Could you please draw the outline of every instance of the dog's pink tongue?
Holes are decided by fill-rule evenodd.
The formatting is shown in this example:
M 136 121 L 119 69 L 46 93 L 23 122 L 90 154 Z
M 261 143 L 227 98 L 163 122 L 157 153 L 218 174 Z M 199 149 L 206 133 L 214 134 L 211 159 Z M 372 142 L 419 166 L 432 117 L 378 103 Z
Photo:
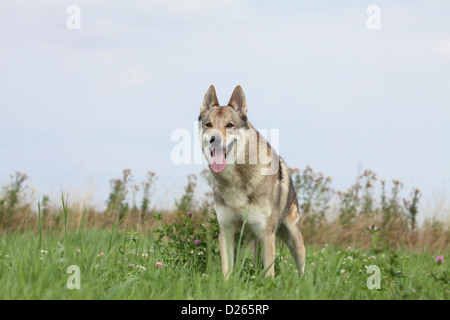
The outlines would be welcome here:
M 211 162 L 210 167 L 211 168 L 213 172 L 218 173 L 222 172 L 225 169 L 226 165 L 225 153 L 223 152 L 215 152 Z

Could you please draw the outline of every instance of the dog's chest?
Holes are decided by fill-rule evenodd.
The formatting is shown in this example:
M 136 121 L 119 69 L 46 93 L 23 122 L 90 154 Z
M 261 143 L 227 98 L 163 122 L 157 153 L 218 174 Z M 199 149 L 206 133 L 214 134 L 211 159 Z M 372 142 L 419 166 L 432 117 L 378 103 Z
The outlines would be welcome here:
M 222 205 L 238 211 L 246 209 L 249 205 L 249 199 L 250 199 L 248 190 L 243 190 L 239 188 L 231 186 L 232 187 L 223 187 L 215 190 L 215 198 L 218 203 Z
M 257 185 L 253 183 L 253 179 L 248 179 L 251 177 L 247 177 L 236 174 L 226 176 L 224 180 L 216 180 L 214 186 L 214 196 L 216 204 L 229 208 L 235 211 L 242 211 L 247 209 L 251 203 L 257 187 Z
M 265 228 L 267 219 L 270 214 L 269 206 L 265 203 L 266 199 L 260 199 L 260 201 L 255 201 L 255 190 L 252 189 L 250 184 L 243 188 L 239 187 L 239 183 L 234 185 L 222 186 L 219 188 L 214 188 L 215 206 L 216 212 L 220 225 L 224 227 L 229 226 L 240 227 L 245 219 L 247 223 L 247 225 L 253 234 L 257 235 L 262 233 Z

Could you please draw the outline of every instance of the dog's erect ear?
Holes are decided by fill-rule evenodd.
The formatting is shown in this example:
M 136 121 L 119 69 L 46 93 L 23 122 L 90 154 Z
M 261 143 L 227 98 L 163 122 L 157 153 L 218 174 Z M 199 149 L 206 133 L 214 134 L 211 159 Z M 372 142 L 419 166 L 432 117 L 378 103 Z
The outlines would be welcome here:
M 236 111 L 245 116 L 247 112 L 247 106 L 244 93 L 240 85 L 238 85 L 235 89 L 232 95 L 228 104 L 229 106 L 233 107 Z
M 219 103 L 217 98 L 215 89 L 213 85 L 211 85 L 207 92 L 206 92 L 203 103 L 201 107 L 201 113 L 202 113 L 208 110 L 212 107 L 215 106 L 219 106 Z

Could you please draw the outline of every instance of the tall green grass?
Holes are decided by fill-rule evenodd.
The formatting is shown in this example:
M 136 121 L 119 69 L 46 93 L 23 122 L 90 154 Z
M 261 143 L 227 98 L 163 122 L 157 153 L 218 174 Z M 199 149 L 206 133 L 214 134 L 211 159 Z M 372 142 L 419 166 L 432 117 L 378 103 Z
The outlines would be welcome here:
M 450 276 L 446 263 L 438 265 L 430 252 L 410 253 L 403 251 L 332 247 L 327 245 L 321 247 L 307 246 L 306 272 L 303 278 L 299 278 L 294 262 L 286 250 L 278 250 L 275 263 L 275 279 L 266 278 L 261 265 L 255 265 L 248 249 L 243 250 L 229 279 L 225 282 L 221 272 L 219 255 L 214 254 L 217 245 L 216 240 L 206 245 L 210 251 L 200 247 L 192 253 L 184 252 L 190 248 L 179 249 L 167 241 L 157 242 L 155 234 L 119 231 L 115 228 L 109 231 L 90 229 L 83 232 L 69 231 L 65 234 L 21 232 L 0 235 L 0 299 L 268 299 L 450 299 Z M 366 280 L 372 275 L 365 272 L 368 265 L 380 266 L 381 289 L 368 289 Z M 67 272 L 70 265 L 77 265 L 81 271 L 80 279 L 81 289 L 69 289 L 66 282 L 70 276 Z M 187 253 L 192 257 L 188 260 L 182 257 Z M 202 259 L 207 256 L 205 266 Z M 161 263 L 162 267 L 158 268 L 156 263 Z M 446 256 L 450 252 L 441 252 Z
M 150 201 L 155 174 L 150 172 L 143 185 L 143 197 L 141 205 L 137 206 L 134 194 L 131 206 L 127 195 L 131 189 L 131 171 L 125 170 L 122 179 L 111 180 L 111 191 L 105 212 L 99 212 L 80 203 L 69 202 L 69 196 L 62 192 L 56 209 L 49 206 L 49 198 L 44 196 L 35 207 L 28 199 L 25 185 L 26 175 L 19 173 L 11 176 L 11 182 L 3 187 L 0 196 L 0 299 L 450 299 L 450 275 L 447 261 L 439 265 L 435 260 L 437 254 L 449 258 L 450 229 L 438 221 L 429 221 L 419 228 L 416 224 L 420 192 L 414 188 L 409 198 L 400 198 L 401 183 L 394 180 L 390 192 L 385 181 L 377 179 L 373 172 L 365 171 L 347 191 L 335 191 L 330 187 L 331 179 L 307 168 L 302 172 L 293 170 L 292 174 L 303 216 L 301 224 L 307 251 L 305 276 L 299 278 L 294 262 L 284 245 L 278 242 L 275 263 L 275 279 L 267 279 L 260 260 L 252 258 L 240 231 L 236 236 L 237 247 L 235 267 L 227 281 L 223 280 L 218 245 L 218 224 L 209 201 L 199 201 L 194 198 L 195 177 L 189 176 L 184 195 L 175 202 L 176 208 L 161 212 L 151 209 Z M 373 265 L 379 267 L 381 289 L 369 289 L 367 267 Z M 72 275 L 68 271 L 70 266 L 79 266 L 81 289 L 69 289 L 67 282 Z M 329 214 L 334 210 L 335 218 L 330 219 Z M 332 198 L 339 200 L 333 205 Z

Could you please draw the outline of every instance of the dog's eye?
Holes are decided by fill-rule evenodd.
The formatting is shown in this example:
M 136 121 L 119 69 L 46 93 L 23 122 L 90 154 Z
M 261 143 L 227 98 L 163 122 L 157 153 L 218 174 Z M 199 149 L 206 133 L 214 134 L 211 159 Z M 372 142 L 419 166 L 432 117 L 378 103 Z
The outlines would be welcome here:
M 205 124 L 205 127 L 209 128 L 212 127 L 212 124 L 209 122 Z
M 231 123 L 229 123 L 225 126 L 228 128 L 234 127 L 235 126 Z

